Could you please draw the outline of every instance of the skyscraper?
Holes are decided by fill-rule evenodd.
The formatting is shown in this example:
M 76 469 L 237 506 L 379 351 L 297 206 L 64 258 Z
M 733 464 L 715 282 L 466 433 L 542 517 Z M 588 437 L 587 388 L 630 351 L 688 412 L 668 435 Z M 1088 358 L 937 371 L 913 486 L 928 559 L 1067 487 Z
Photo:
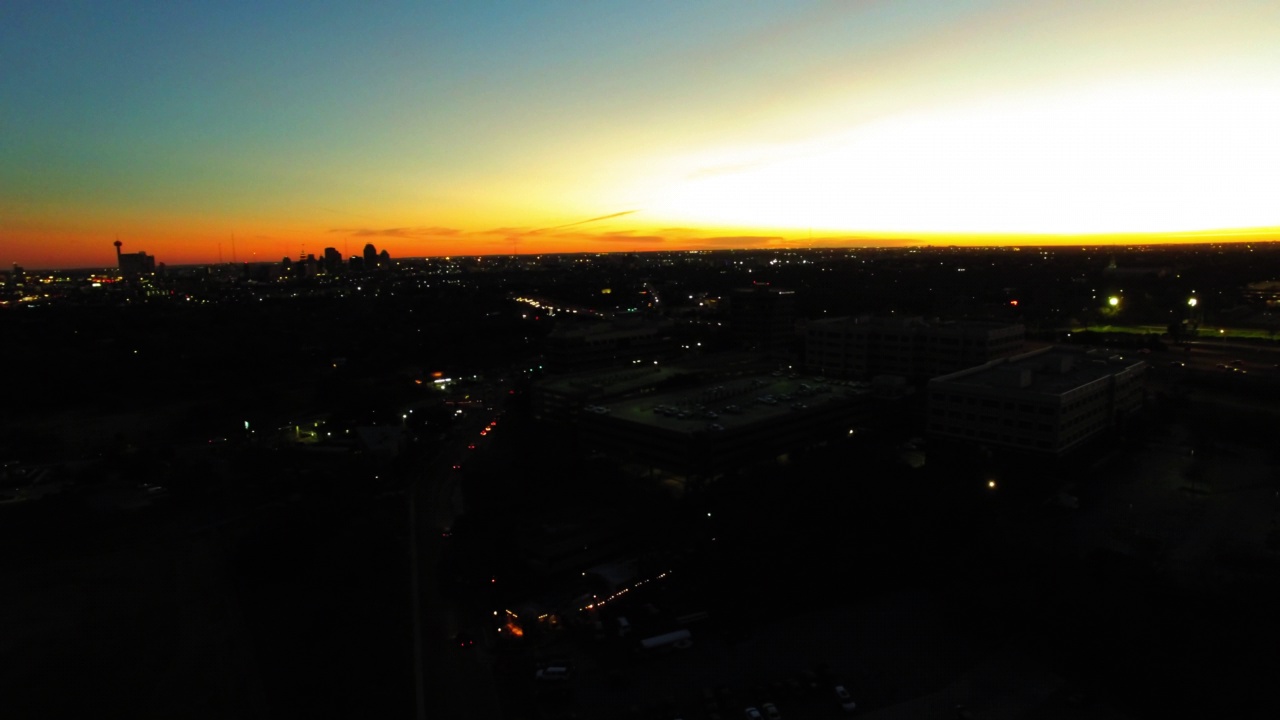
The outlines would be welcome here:
M 336 248 L 329 247 L 324 249 L 324 258 L 323 263 L 326 273 L 333 274 L 339 272 L 342 268 L 342 256 Z

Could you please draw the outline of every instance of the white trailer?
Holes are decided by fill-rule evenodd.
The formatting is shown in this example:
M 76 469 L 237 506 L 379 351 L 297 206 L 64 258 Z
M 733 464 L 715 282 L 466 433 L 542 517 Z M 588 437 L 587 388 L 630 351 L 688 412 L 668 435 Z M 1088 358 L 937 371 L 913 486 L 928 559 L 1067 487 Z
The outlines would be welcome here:
M 691 632 L 686 629 L 682 629 L 647 638 L 640 641 L 640 649 L 648 651 L 666 647 L 670 647 L 682 649 L 692 646 Z

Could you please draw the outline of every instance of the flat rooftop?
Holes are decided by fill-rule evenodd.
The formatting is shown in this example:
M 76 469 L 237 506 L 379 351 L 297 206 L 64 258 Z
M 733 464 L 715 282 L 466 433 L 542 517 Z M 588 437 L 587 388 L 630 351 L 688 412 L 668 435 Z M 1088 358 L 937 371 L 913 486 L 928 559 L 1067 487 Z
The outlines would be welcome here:
M 1024 327 L 1021 323 L 997 320 L 929 318 L 918 316 L 853 315 L 814 319 L 809 322 L 810 326 L 830 326 L 853 325 L 888 329 L 981 331 L 1001 329 L 1019 329 Z
M 998 388 L 1015 388 L 1034 393 L 1059 395 L 1096 381 L 1145 364 L 1135 356 L 1099 354 L 1091 351 L 1052 347 L 990 362 L 984 365 L 935 378 L 934 382 Z
M 586 408 L 587 413 L 595 413 L 674 432 L 686 432 L 730 430 L 779 419 L 792 414 L 839 404 L 847 405 L 861 397 L 870 395 L 870 383 L 859 383 L 775 372 L 737 378 L 729 381 Z
M 582 325 L 560 325 L 548 335 L 549 338 L 564 339 L 582 339 L 591 338 L 601 340 L 632 337 L 658 333 L 670 330 L 675 324 L 668 320 L 660 321 L 600 322 Z
M 672 365 L 656 365 L 643 363 L 621 368 L 612 368 L 561 376 L 553 376 L 539 380 L 538 385 L 544 389 L 561 394 L 567 394 L 597 390 L 609 394 L 623 393 L 670 379 L 688 373 L 685 369 Z

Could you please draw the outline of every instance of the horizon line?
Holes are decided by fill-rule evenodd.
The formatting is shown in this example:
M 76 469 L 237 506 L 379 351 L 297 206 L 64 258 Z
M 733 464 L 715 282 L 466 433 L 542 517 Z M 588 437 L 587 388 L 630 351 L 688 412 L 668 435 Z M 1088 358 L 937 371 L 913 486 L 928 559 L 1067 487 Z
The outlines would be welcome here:
M 924 239 L 895 241 L 887 237 L 883 239 L 890 244 L 798 245 L 792 247 L 694 248 L 651 248 L 627 250 L 577 250 L 558 252 L 510 252 L 490 251 L 428 255 L 408 255 L 397 257 L 392 261 L 484 257 L 523 257 L 676 253 L 788 252 L 812 250 L 900 250 L 926 248 L 996 249 L 1055 248 L 1152 247 L 1168 246 L 1269 244 L 1280 242 L 1280 227 L 1269 227 L 1192 231 L 1072 234 L 974 233 L 919 233 Z M 238 265 L 279 265 L 281 260 L 258 260 L 258 261 L 159 263 L 167 268 L 181 268 Z M 23 272 L 67 271 L 107 271 L 119 269 L 112 265 L 79 265 L 75 266 L 46 266 L 23 268 Z M 966 243 L 937 242 L 947 238 L 1019 239 L 1024 242 Z M 1121 242 L 1125 239 L 1139 240 L 1143 238 L 1166 238 L 1156 242 Z M 1248 237 L 1249 233 L 1267 231 L 1276 237 Z M 806 238 L 806 242 L 821 242 L 823 238 Z M 833 236 L 826 239 L 850 239 Z M 14 262 L 13 267 L 22 267 L 20 263 Z

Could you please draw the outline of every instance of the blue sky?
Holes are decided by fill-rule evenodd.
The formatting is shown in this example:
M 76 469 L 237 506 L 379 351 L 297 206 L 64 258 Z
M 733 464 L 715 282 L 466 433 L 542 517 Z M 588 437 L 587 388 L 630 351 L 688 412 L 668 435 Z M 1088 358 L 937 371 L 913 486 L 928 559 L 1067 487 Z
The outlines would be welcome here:
M 194 262 L 234 233 L 266 258 L 304 243 L 318 250 L 344 233 L 385 231 L 393 253 L 408 255 L 504 251 L 512 234 L 631 211 L 554 237 L 534 232 L 526 247 L 624 249 L 626 236 L 660 238 L 664 247 L 694 247 L 702 239 L 745 236 L 786 239 L 818 230 L 831 238 L 904 233 L 1059 233 L 1164 232 L 1277 225 L 1274 198 L 1258 188 L 1280 156 L 1273 129 L 1280 120 L 1280 5 L 1268 2 L 1090 1 L 1067 2 L 721 2 L 283 3 L 7 2 L 0 14 L 0 250 L 29 265 L 89 262 L 119 233 L 128 246 Z

